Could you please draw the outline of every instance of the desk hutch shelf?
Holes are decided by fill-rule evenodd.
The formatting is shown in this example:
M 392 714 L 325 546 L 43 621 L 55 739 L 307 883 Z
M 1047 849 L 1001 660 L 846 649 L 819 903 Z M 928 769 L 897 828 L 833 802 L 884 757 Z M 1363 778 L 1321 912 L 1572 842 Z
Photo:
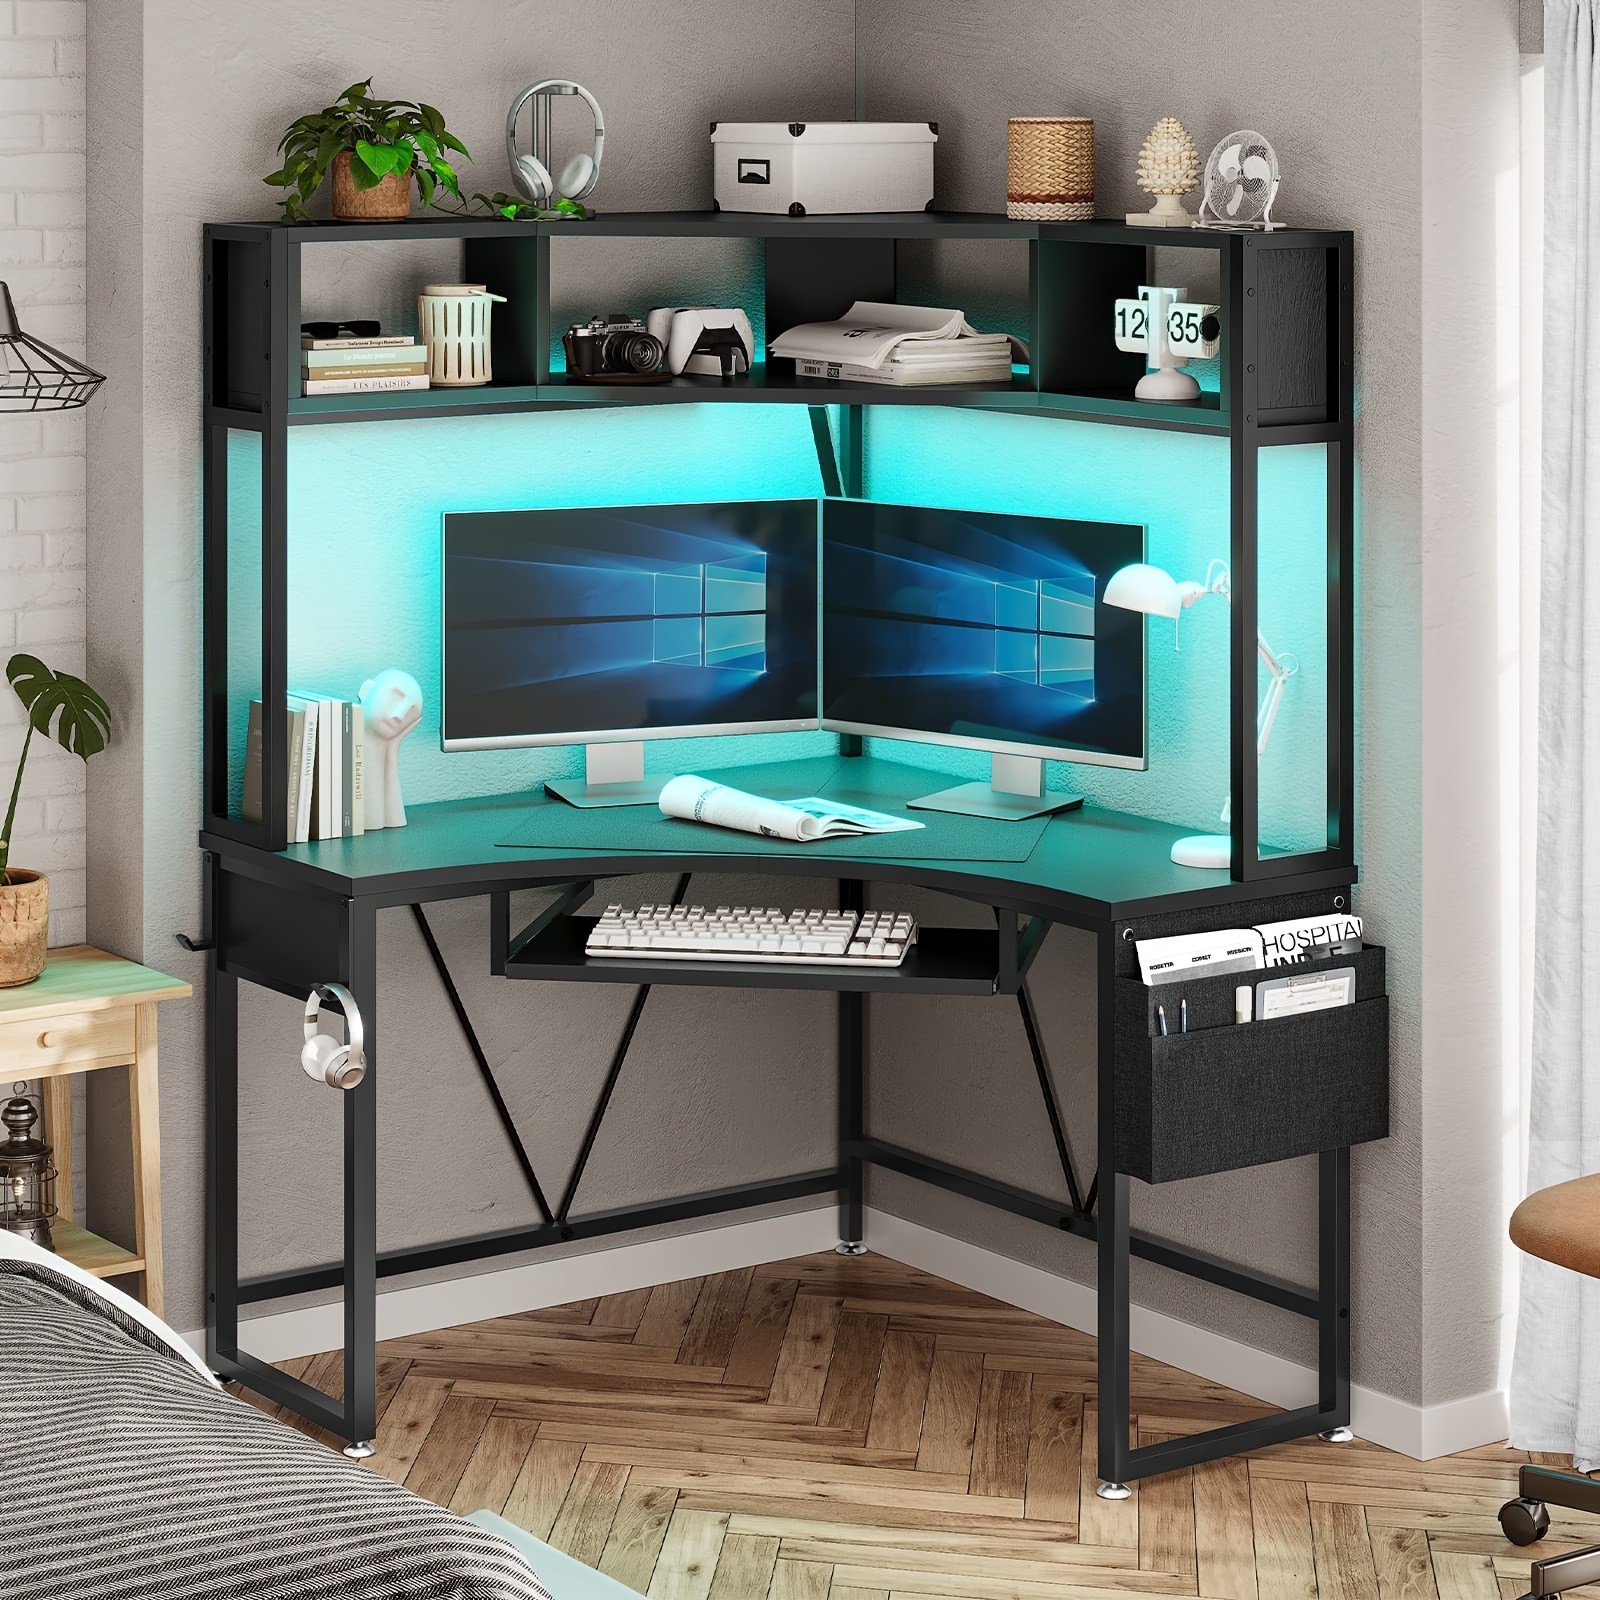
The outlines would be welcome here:
M 837 1196 L 842 1241 L 861 1241 L 866 1169 L 883 1167 L 1094 1242 L 1099 1260 L 1101 1476 L 1116 1483 L 1348 1423 L 1349 1418 L 1349 1145 L 1386 1131 L 1387 1051 L 1381 956 L 1367 961 L 1350 1016 L 1283 1030 L 1294 1051 L 1276 1053 L 1252 1027 L 1154 1040 L 1133 951 L 1136 938 L 1348 910 L 1353 883 L 1353 238 L 1341 231 L 1151 233 L 1112 222 L 1050 224 L 950 213 L 802 218 L 665 212 L 603 215 L 581 224 L 428 217 L 397 224 L 210 224 L 204 230 L 204 808 L 210 977 L 210 1359 L 215 1367 L 358 1443 L 374 1432 L 376 1291 L 380 1277 L 809 1195 Z M 540 802 L 524 794 L 414 806 L 405 829 L 311 844 L 286 844 L 290 428 L 644 405 L 752 403 L 808 406 L 822 480 L 829 494 L 862 495 L 865 409 L 899 404 L 990 410 L 1074 423 L 1203 435 L 1226 440 L 1229 484 L 1231 869 L 1192 871 L 1169 861 L 1177 828 L 1092 807 L 1050 823 L 1025 862 L 883 859 L 828 849 L 693 854 L 502 845 Z M 634 390 L 579 384 L 553 363 L 552 248 L 579 236 L 622 254 L 661 238 L 758 241 L 764 334 L 842 314 L 853 301 L 899 298 L 902 242 L 975 240 L 1027 249 L 1029 365 L 1004 384 L 903 389 L 796 379 L 790 363 L 767 361 L 741 382 L 688 378 Z M 652 984 L 819 988 L 838 992 L 838 1149 L 831 1168 L 609 1212 L 574 1214 L 572 1200 Z M 528 1182 L 535 1223 L 494 1235 L 381 1252 L 377 1240 L 377 911 L 410 905 Z M 931 928 L 914 960 L 893 974 L 708 964 L 599 964 L 584 956 L 584 907 L 596 879 L 663 871 L 748 873 L 836 878 L 842 906 L 861 906 L 867 881 L 942 890 L 991 909 L 995 932 Z M 341 1261 L 290 1274 L 241 1277 L 238 1244 L 238 985 L 246 981 L 297 997 L 328 980 L 346 984 L 363 1012 L 370 1073 L 344 1097 L 344 1244 Z M 993 997 L 1020 1008 L 1070 1201 L 1044 1197 L 871 1137 L 865 1112 L 867 992 Z M 484 388 L 305 399 L 298 394 L 302 256 L 320 243 L 457 241 L 463 277 L 506 297 L 492 317 L 494 383 Z M 1293 854 L 1262 846 L 1257 772 L 1258 461 L 1262 450 L 1308 443 L 1326 448 L 1326 841 Z M 487 896 L 492 970 L 501 977 L 631 984 L 636 995 L 564 1197 L 544 1195 L 426 921 L 426 901 Z M 1319 1329 L 1319 1396 L 1304 1409 L 1138 1450 L 1129 1447 L 1129 1262 L 1133 1255 L 1312 1319 Z M 1316 1153 L 1319 1162 L 1317 1287 L 1303 1288 L 1137 1232 L 1128 1225 L 1130 1184 Z M 1223 327 L 1216 387 L 1191 404 L 1141 404 L 1132 394 L 1145 362 L 1114 347 L 1111 302 L 1135 294 L 1173 250 L 1213 252 Z M 1095 937 L 1098 1173 L 1078 1183 L 1025 982 L 1041 940 L 1059 922 Z M 338 1286 L 344 1290 L 345 1395 L 338 1402 L 254 1358 L 241 1344 L 241 1305 Z M 839 768 L 871 798 L 926 792 L 929 775 L 844 743 L 826 773 L 763 767 L 743 781 L 802 796 Z M 240 430 L 260 437 L 260 503 L 249 507 L 260 572 L 230 565 L 229 438 Z M 245 658 L 264 709 L 260 822 L 238 815 L 241 719 L 229 673 Z M 1227 1150 L 1177 1150 L 1195 1089 L 1184 1056 L 1204 1062 L 1214 1124 L 1229 1131 Z M 1338 1045 L 1349 1093 L 1297 1099 Z M 513 891 L 553 890 L 547 911 L 514 929 Z M 1244 1088 L 1282 1100 L 1256 1132 Z
M 1348 232 L 1296 229 L 1251 234 L 1196 229 L 1160 236 L 1116 222 L 1038 223 L 966 212 L 794 218 L 718 212 L 604 214 L 582 224 L 426 217 L 400 223 L 208 224 L 204 233 L 204 436 L 206 592 L 205 827 L 270 851 L 287 841 L 286 788 L 278 772 L 286 748 L 288 427 L 620 405 L 782 403 L 842 408 L 837 459 L 824 424 L 816 430 L 829 492 L 861 492 L 862 407 L 907 404 L 1008 410 L 1083 422 L 1225 436 L 1229 440 L 1232 597 L 1230 721 L 1234 874 L 1243 881 L 1279 877 L 1325 865 L 1352 866 L 1353 240 Z M 1020 241 L 1029 252 L 1029 368 L 1003 387 L 964 385 L 905 389 L 794 378 L 791 362 L 764 362 L 744 381 L 681 377 L 665 385 L 623 388 L 576 383 L 552 366 L 551 243 L 581 235 L 626 253 L 653 239 L 755 239 L 763 245 L 763 309 L 767 339 L 798 323 L 838 316 L 855 300 L 896 300 L 902 240 Z M 1327 447 L 1327 838 L 1325 850 L 1284 856 L 1261 851 L 1256 764 L 1257 453 L 1265 447 L 1318 442 Z M 492 320 L 494 384 L 479 388 L 303 398 L 299 393 L 302 253 L 320 243 L 459 240 L 464 277 L 506 297 Z M 1156 246 L 1215 252 L 1222 310 L 1219 388 L 1191 404 L 1146 404 L 1132 398 L 1145 359 L 1116 349 L 1111 334 L 1111 303 L 1153 280 Z M 227 694 L 229 650 L 227 433 L 234 428 L 262 435 L 260 648 L 265 812 L 258 825 L 229 814 L 242 755 Z

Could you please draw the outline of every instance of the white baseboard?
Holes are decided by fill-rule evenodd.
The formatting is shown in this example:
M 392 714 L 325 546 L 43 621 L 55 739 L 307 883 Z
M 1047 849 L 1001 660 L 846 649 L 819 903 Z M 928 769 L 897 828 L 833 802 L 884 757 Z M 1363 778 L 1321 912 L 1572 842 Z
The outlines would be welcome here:
M 688 1278 L 764 1264 L 833 1248 L 838 1239 L 836 1209 L 832 1206 L 752 1220 L 646 1242 L 588 1250 L 583 1253 L 379 1293 L 376 1314 L 378 1339 L 394 1338 Z M 241 1345 L 259 1359 L 274 1363 L 340 1347 L 343 1342 L 343 1303 L 337 1302 L 268 1314 L 240 1321 Z M 182 1338 L 203 1353 L 205 1337 L 203 1331 L 183 1333 Z
M 830 1249 L 837 1239 L 837 1214 L 832 1205 L 787 1215 L 740 1222 L 654 1241 L 619 1246 L 381 1293 L 377 1309 L 378 1338 L 397 1337 Z M 866 1234 L 873 1251 L 1090 1334 L 1096 1333 L 1097 1295 L 1095 1289 L 882 1211 L 868 1208 Z M 1130 1342 L 1134 1351 L 1271 1404 L 1289 1408 L 1313 1402 L 1317 1376 L 1311 1368 L 1138 1305 L 1130 1313 Z M 1420 1460 L 1503 1440 L 1507 1432 L 1506 1395 L 1498 1390 L 1426 1408 L 1356 1385 L 1352 1397 L 1352 1426 L 1360 1437 Z M 336 1348 L 343 1338 L 342 1306 L 335 1303 L 253 1317 L 241 1326 L 242 1343 L 257 1358 L 274 1362 Z M 203 1352 L 204 1333 L 185 1333 L 184 1339 Z
M 868 1239 L 874 1249 L 904 1263 L 1088 1333 L 1096 1333 L 1098 1296 L 1094 1289 L 876 1209 L 869 1212 Z M 1318 1389 L 1315 1370 L 1135 1304 L 1130 1315 L 1130 1344 L 1134 1351 L 1274 1405 L 1291 1407 L 1314 1403 Z M 1502 1440 L 1508 1431 L 1506 1394 L 1499 1389 L 1426 1408 L 1358 1385 L 1352 1389 L 1352 1429 L 1363 1438 L 1421 1461 Z

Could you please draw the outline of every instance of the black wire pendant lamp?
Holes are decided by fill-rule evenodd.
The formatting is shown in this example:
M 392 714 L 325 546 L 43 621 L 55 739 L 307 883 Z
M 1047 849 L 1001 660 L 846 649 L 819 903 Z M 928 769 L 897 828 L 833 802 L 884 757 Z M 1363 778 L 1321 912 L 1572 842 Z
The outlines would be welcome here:
M 24 332 L 19 324 L 9 288 L 0 280 L 0 412 L 51 411 L 82 407 L 105 380 L 103 375 Z

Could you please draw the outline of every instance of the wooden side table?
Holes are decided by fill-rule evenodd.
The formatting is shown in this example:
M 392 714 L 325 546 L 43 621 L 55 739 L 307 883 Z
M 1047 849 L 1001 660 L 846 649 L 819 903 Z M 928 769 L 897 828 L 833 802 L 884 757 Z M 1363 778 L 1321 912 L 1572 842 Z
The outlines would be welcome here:
M 99 1278 L 143 1273 L 145 1305 L 160 1315 L 163 1299 L 157 1055 L 157 1006 L 161 1001 L 191 996 L 190 984 L 86 945 L 52 948 L 45 972 L 30 985 L 0 989 L 0 1081 L 43 1079 L 44 1134 L 55 1150 L 58 1216 L 51 1222 L 56 1252 Z M 128 1067 L 135 1208 L 135 1250 L 131 1252 L 82 1228 L 73 1216 L 71 1076 L 118 1065 Z

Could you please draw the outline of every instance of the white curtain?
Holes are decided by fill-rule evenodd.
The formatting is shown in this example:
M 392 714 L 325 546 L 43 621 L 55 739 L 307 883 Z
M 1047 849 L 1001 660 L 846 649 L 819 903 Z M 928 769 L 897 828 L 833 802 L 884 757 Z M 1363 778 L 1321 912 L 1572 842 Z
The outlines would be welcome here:
M 1540 684 L 1532 1084 L 1528 1176 L 1530 1190 L 1600 1170 L 1600 0 L 1546 0 L 1545 223 Z M 1525 1256 L 1511 1389 L 1512 1445 L 1572 1455 L 1580 1471 L 1600 1467 L 1600 1282 Z

